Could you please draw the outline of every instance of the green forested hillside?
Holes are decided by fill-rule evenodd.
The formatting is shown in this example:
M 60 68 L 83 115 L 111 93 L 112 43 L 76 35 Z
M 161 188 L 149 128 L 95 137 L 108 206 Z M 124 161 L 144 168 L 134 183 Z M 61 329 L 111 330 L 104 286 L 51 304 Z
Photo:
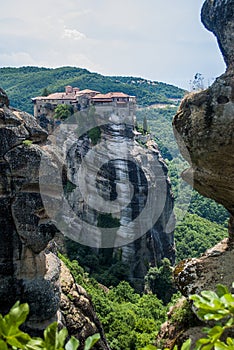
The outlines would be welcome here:
M 182 222 L 177 225 L 175 230 L 176 252 L 177 250 L 176 258 L 178 262 L 184 259 L 198 257 L 208 249 L 212 247 L 217 243 L 227 236 L 227 230 L 224 226 L 203 218 L 195 214 L 187 213 Z
M 181 99 L 185 91 L 172 85 L 159 82 L 152 82 L 141 78 L 133 77 L 112 77 L 90 72 L 88 70 L 74 67 L 64 67 L 53 69 L 49 68 L 29 67 L 12 68 L 8 67 L 6 68 L 0 68 L 0 85 L 7 93 L 10 99 L 12 106 L 32 113 L 33 109 L 32 107 L 31 98 L 42 94 L 43 89 L 47 88 L 51 93 L 64 91 L 64 86 L 69 85 L 83 89 L 87 88 L 97 90 L 103 93 L 110 91 L 121 91 L 128 94 L 136 96 L 138 104 L 143 106 L 158 103 L 171 104 L 170 99 Z
M 138 295 L 127 281 L 122 281 L 118 286 L 108 289 L 97 283 L 95 279 L 91 278 L 76 261 L 69 261 L 66 257 L 60 256 L 69 268 L 78 284 L 82 285 L 91 296 L 98 316 L 102 324 L 111 349 L 116 350 L 137 350 L 149 344 L 154 344 L 156 337 L 161 325 L 166 319 L 166 314 L 169 307 L 163 305 L 162 301 L 153 294 L 148 294 Z

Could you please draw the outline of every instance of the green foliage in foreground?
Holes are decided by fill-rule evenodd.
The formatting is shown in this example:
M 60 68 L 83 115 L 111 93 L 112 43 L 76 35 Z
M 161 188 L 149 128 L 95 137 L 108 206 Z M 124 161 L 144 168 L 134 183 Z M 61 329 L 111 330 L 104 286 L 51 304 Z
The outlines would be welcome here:
M 29 350 L 77 350 L 79 345 L 79 341 L 73 336 L 67 341 L 68 336 L 68 332 L 66 328 L 64 328 L 59 331 L 57 322 L 55 322 L 50 325 L 45 329 L 43 338 L 35 337 L 30 337 L 30 335 L 20 330 L 20 326 L 25 322 L 29 312 L 29 308 L 28 304 L 21 304 L 18 302 L 16 302 L 7 315 L 3 316 L 0 313 L 0 349 L 3 350 L 11 349 L 18 350 L 16 349 Z M 100 334 L 96 334 L 86 339 L 85 346 L 84 350 L 89 350 L 100 338 Z
M 123 350 L 131 349 L 152 350 L 160 350 L 153 346 L 156 336 L 158 328 L 163 321 L 159 316 L 160 304 L 157 299 L 149 295 L 143 295 L 142 297 L 134 292 L 127 282 L 123 282 L 117 287 L 101 298 L 96 296 L 94 302 L 99 310 L 104 309 L 100 315 L 104 327 L 106 331 L 106 335 L 112 338 L 110 342 L 111 348 Z M 202 291 L 200 295 L 193 295 L 190 297 L 197 309 L 197 316 L 204 321 L 218 322 L 210 327 L 203 328 L 203 332 L 208 336 L 199 339 L 196 343 L 195 347 L 191 348 L 191 340 L 189 339 L 181 346 L 180 350 L 234 350 L 234 338 L 231 338 L 226 332 L 234 329 L 234 295 L 229 292 L 228 288 L 222 285 L 218 285 L 216 293 L 212 291 Z M 72 337 L 67 341 L 68 333 L 65 328 L 59 331 L 56 321 L 50 325 L 45 329 L 43 338 L 38 338 L 32 337 L 20 330 L 20 326 L 25 322 L 29 312 L 29 308 L 28 304 L 20 304 L 18 301 L 5 316 L 0 315 L 0 350 L 6 350 L 10 349 L 15 350 L 78 350 L 79 342 L 76 338 Z M 86 339 L 84 350 L 89 350 L 100 338 L 100 334 L 96 334 Z M 86 279 L 86 285 L 92 288 Z M 151 345 L 148 343 L 151 335 Z M 178 350 L 177 345 L 172 350 Z M 154 321 L 158 319 L 158 326 Z M 96 294 L 98 289 L 96 285 Z
M 195 350 L 209 350 L 213 349 L 218 350 L 234 350 L 234 338 L 225 337 L 224 333 L 227 331 L 234 330 L 234 295 L 229 292 L 228 288 L 222 285 L 218 285 L 216 293 L 212 291 L 202 291 L 201 296 L 197 295 L 190 296 L 190 299 L 194 301 L 194 305 L 198 308 L 197 313 L 199 318 L 205 321 L 218 321 L 216 325 L 211 328 L 205 328 L 204 331 L 207 335 L 207 337 L 199 339 L 196 344 Z M 226 338 L 224 343 L 222 337 Z M 234 282 L 233 287 L 234 289 Z
M 229 337 L 226 332 L 234 331 L 234 294 L 230 293 L 227 287 L 220 284 L 217 287 L 217 292 L 209 291 L 202 291 L 200 295 L 194 295 L 190 296 L 190 300 L 193 300 L 194 305 L 197 309 L 197 316 L 204 321 L 216 321 L 217 323 L 211 327 L 204 328 L 203 331 L 207 336 L 198 340 L 193 348 L 191 348 L 191 340 L 189 339 L 182 345 L 180 350 L 234 350 L 234 338 Z M 140 350 L 162 350 L 150 345 Z M 173 350 L 178 350 L 178 346 L 174 346 Z M 163 350 L 169 350 L 168 348 Z M 233 287 L 234 289 L 234 282 Z

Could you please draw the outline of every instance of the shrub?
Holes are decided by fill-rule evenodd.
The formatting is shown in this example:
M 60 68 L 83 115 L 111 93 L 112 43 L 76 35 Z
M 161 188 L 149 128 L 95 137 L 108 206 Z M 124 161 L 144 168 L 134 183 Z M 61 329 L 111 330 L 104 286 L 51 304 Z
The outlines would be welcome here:
M 24 145 L 28 147 L 30 147 L 32 145 L 33 141 L 29 140 L 25 140 L 23 141 L 23 145 Z

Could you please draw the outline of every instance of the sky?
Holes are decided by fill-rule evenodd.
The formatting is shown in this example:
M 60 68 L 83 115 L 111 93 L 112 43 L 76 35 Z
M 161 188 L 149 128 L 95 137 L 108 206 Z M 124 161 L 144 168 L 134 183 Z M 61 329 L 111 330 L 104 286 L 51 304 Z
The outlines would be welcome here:
M 196 73 L 202 73 L 206 85 L 226 70 L 215 37 L 203 27 L 200 21 L 200 12 L 203 0 L 85 0 L 8 0 L 1 3 L 0 22 L 0 67 L 11 66 L 15 67 L 31 65 L 45 67 L 76 66 L 106 75 L 117 75 L 134 76 L 168 83 L 188 89 L 193 78 Z

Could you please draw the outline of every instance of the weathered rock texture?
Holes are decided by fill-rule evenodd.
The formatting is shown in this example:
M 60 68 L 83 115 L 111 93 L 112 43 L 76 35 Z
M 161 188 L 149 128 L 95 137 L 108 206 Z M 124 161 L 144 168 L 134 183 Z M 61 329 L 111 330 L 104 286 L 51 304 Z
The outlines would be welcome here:
M 182 153 L 191 166 L 181 176 L 203 195 L 213 199 L 220 203 L 230 212 L 231 216 L 229 227 L 229 240 L 222 243 L 206 254 L 202 258 L 185 262 L 183 267 L 181 266 L 181 272 L 177 268 L 177 278 L 182 290 L 185 295 L 209 288 L 213 289 L 215 284 L 225 282 L 229 287 L 234 279 L 233 270 L 234 253 L 233 246 L 234 185 L 234 73 L 233 69 L 234 59 L 234 0 L 206 0 L 203 6 L 201 16 L 203 24 L 216 35 L 221 50 L 227 65 L 227 70 L 221 77 L 217 78 L 211 87 L 204 91 L 190 94 L 184 98 L 176 115 L 173 122 L 176 137 Z
M 79 338 L 82 348 L 88 336 L 98 333 L 101 335 L 101 340 L 97 343 L 95 348 L 99 350 L 106 349 L 110 349 L 105 339 L 102 327 L 99 320 L 96 315 L 90 298 L 87 293 L 82 287 L 75 283 L 69 271 L 66 266 L 62 262 L 60 278 L 61 288 L 62 295 L 61 293 L 60 309 L 62 313 L 63 320 L 63 324 L 65 324 L 69 330 L 69 334 Z
M 217 78 L 211 87 L 204 91 L 189 94 L 183 100 L 173 121 L 176 138 L 182 154 L 189 163 L 191 167 L 183 172 L 182 177 L 204 196 L 211 198 L 222 204 L 231 214 L 229 225 L 229 238 L 224 240 L 197 259 L 188 259 L 179 263 L 175 269 L 175 279 L 180 290 L 185 297 L 203 290 L 215 290 L 218 283 L 225 284 L 230 288 L 234 279 L 234 271 L 233 267 L 234 257 L 234 170 L 234 50 L 234 0 L 206 0 L 202 8 L 201 19 L 206 28 L 215 34 L 220 48 L 227 66 L 227 70 L 221 77 Z M 197 339 L 203 337 L 202 329 L 205 325 L 196 325 L 197 321 L 193 322 L 177 322 L 176 329 L 170 314 L 168 322 L 164 324 L 159 335 L 158 340 L 164 341 L 171 350 L 176 342 L 179 346 L 183 340 L 189 337 L 192 341 L 192 349 Z
M 201 18 L 202 22 L 207 29 L 215 34 L 221 51 L 225 61 L 227 65 L 228 70 L 232 70 L 234 62 L 234 38 L 233 34 L 234 30 L 234 24 L 233 20 L 234 16 L 234 0 L 206 0 L 202 8 Z
M 106 255 L 109 261 L 119 248 L 121 260 L 129 266 L 129 279 L 138 291 L 143 290 L 145 276 L 149 265 L 157 266 L 165 256 L 169 258 L 173 264 L 175 260 L 174 233 L 173 197 L 166 166 L 155 143 L 148 137 L 144 146 L 139 144 L 135 139 L 133 124 L 126 125 L 119 117 L 115 116 L 115 122 L 105 124 L 100 127 L 101 136 L 99 141 L 95 147 L 86 135 L 78 140 L 74 139 L 71 134 L 66 137 L 70 140 L 66 160 L 66 165 L 69 179 L 74 186 L 72 190 L 67 196 L 70 206 L 75 214 L 82 219 L 82 225 L 77 224 L 69 231 L 74 233 L 74 239 L 80 243 L 84 235 L 87 239 L 87 244 L 97 248 L 106 248 Z M 97 196 L 97 187 L 100 197 L 107 201 L 116 200 L 120 203 L 127 203 L 122 209 L 113 216 L 119 220 L 119 224 L 114 234 L 108 234 L 105 242 L 105 236 L 101 231 L 100 216 L 103 220 L 103 213 L 96 208 L 99 203 Z M 88 190 L 89 205 L 85 202 L 79 186 L 79 171 L 81 166 L 86 167 L 86 183 Z M 154 211 L 159 206 L 160 216 L 154 221 Z M 127 193 L 132 185 L 133 196 L 128 200 Z M 143 213 L 148 200 L 150 211 Z M 94 158 L 88 158 L 93 149 L 95 153 Z M 139 235 L 139 226 L 144 234 Z M 93 234 L 95 239 L 89 241 L 88 237 L 92 237 Z M 141 215 L 139 222 L 134 219 Z M 159 190 L 151 191 L 154 186 Z M 103 249 L 94 251 L 103 253 Z M 64 218 L 67 223 L 69 218 Z M 92 234 L 95 227 L 96 233 Z M 103 210 L 105 216 L 106 210 Z
M 205 2 L 202 9 L 202 20 L 206 27 L 216 35 L 227 65 L 227 71 L 221 77 L 217 78 L 213 85 L 207 90 L 189 95 L 183 100 L 173 123 L 176 131 L 177 140 L 183 154 L 190 164 L 191 168 L 185 171 L 183 175 L 186 180 L 191 183 L 201 194 L 214 199 L 225 206 L 231 214 L 234 214 L 234 174 L 233 170 L 234 162 L 234 81 L 234 73 L 233 69 L 234 59 L 234 38 L 233 34 L 234 30 L 234 1 L 211 0 Z
M 39 168 L 42 155 L 50 159 L 51 155 L 43 146 L 47 138 L 47 134 L 37 123 L 34 117 L 26 113 L 10 108 L 8 99 L 4 91 L 0 89 L 0 243 L 0 313 L 6 313 L 16 300 L 30 303 L 30 316 L 25 326 L 32 334 L 39 334 L 50 323 L 55 320 L 61 321 L 62 325 L 67 325 L 70 333 L 74 333 L 73 328 L 80 332 L 82 343 L 85 337 L 98 331 L 103 334 L 100 324 L 96 317 L 91 303 L 86 294 L 77 286 L 69 273 L 54 253 L 50 251 L 47 247 L 57 231 L 56 227 L 47 215 L 44 208 L 39 189 Z M 71 289 L 75 292 L 74 302 L 70 302 L 68 310 L 66 308 L 67 292 Z M 103 336 L 96 348 L 109 349 Z M 75 324 L 78 318 L 80 323 L 70 327 L 72 318 Z M 65 286 L 65 280 L 70 283 Z M 67 277 L 62 280 L 62 276 Z

